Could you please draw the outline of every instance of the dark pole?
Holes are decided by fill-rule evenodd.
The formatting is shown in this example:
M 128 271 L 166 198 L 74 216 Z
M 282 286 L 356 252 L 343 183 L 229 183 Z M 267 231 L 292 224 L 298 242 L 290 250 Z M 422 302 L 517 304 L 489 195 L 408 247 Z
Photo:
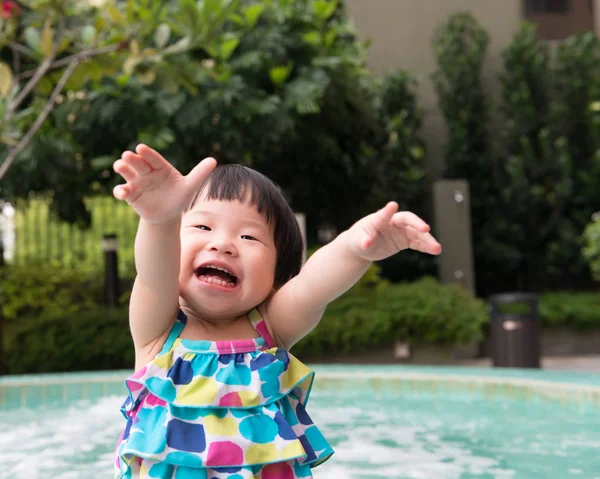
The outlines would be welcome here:
M 4 319 L 2 305 L 2 301 L 0 300 L 0 376 L 6 373 L 4 362 L 3 335 Z M 0 235 L 0 275 L 3 276 L 4 274 L 4 249 L 3 240 Z M 3 296 L 3 292 L 0 290 L 0 298 Z
M 104 252 L 105 264 L 105 301 L 107 306 L 113 307 L 117 305 L 120 293 L 118 271 L 118 256 L 117 258 L 118 242 L 116 234 L 109 234 L 103 236 L 102 247 Z

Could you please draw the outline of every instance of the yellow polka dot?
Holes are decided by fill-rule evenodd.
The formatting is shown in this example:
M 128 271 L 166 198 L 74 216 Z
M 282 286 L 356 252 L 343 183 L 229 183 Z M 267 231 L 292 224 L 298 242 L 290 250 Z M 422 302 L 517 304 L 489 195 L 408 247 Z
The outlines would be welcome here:
M 173 364 L 172 357 L 173 356 L 169 354 L 165 354 L 155 358 L 152 362 L 152 364 L 160 368 L 167 370 L 171 368 Z
M 187 405 L 198 404 L 212 404 L 217 396 L 218 386 L 215 380 L 211 378 L 203 377 L 199 376 L 194 378 L 189 384 L 179 388 L 178 390 L 176 399 L 178 403 Z
M 242 403 L 242 406 L 246 407 L 255 406 L 259 404 L 259 399 L 258 395 L 254 392 L 250 391 L 238 391 L 238 393 Z
M 309 368 L 299 361 L 293 358 L 290 358 L 290 362 L 288 366 L 288 370 L 283 374 L 282 384 L 285 389 L 291 388 L 303 378 L 312 373 L 311 369 Z
M 280 451 L 280 459 L 287 461 L 297 457 L 304 456 L 306 455 L 305 451 L 301 444 L 300 440 L 296 440 L 290 444 Z
M 246 452 L 245 460 L 247 464 L 256 464 L 272 462 L 278 459 L 278 452 L 276 446 L 273 444 L 256 444 L 249 447 Z
M 204 418 L 204 425 L 207 433 L 214 435 L 227 436 L 233 436 L 237 435 L 238 431 L 238 424 L 234 418 L 220 418 L 213 415 L 209 415 Z

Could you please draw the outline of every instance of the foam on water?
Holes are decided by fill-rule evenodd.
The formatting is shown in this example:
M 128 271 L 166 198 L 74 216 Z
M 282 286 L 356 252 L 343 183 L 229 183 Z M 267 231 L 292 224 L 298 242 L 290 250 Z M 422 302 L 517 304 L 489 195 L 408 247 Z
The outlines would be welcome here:
M 428 479 L 565 479 L 572 478 L 600 479 L 600 413 L 562 407 L 558 404 L 541 404 L 518 400 L 489 400 L 475 396 L 396 396 L 363 392 L 325 391 L 314 390 L 309 406 L 309 412 L 335 448 L 336 454 L 325 464 L 314 470 L 316 479 L 363 479 L 367 478 Z M 123 397 L 113 396 L 90 401 L 78 401 L 66 407 L 49 407 L 32 410 L 0 411 L 0 478 L 21 479 L 103 479 L 112 476 L 112 452 L 124 421 L 118 411 Z

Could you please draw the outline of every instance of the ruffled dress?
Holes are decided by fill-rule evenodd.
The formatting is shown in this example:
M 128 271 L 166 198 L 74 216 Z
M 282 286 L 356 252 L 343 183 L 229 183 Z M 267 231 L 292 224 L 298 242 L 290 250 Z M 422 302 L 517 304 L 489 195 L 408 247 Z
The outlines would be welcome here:
M 248 316 L 260 337 L 255 339 L 227 341 L 198 341 L 178 338 L 186 322 L 186 316 L 180 312 L 165 344 L 155 359 L 125 380 L 129 394 L 120 409 L 127 420 L 115 452 L 115 478 L 120 479 L 146 478 L 175 479 L 290 479 L 312 477 L 311 468 L 327 460 L 333 453 L 332 448 L 305 411 L 315 373 L 287 351 L 276 346 L 257 310 L 253 310 Z

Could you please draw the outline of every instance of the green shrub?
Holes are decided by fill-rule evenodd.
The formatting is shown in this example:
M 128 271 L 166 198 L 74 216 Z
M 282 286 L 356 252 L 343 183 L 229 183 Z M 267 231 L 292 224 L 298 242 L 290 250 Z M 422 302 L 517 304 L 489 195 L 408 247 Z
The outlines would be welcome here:
M 583 238 L 585 245 L 582 251 L 583 256 L 588 263 L 592 276 L 595 281 L 600 281 L 600 218 L 598 215 L 594 215 L 592 222 L 587 225 L 583 234 Z
M 458 285 L 442 285 L 432 278 L 424 278 L 416 282 L 392 285 L 376 283 L 376 287 L 366 288 L 361 283 L 329 305 L 319 326 L 294 347 L 294 352 L 305 357 L 334 352 L 362 351 L 372 347 L 391 345 L 396 340 L 408 341 L 413 344 L 425 343 L 443 345 L 456 345 L 466 343 L 474 339 L 481 339 L 483 329 L 488 320 L 487 308 L 484 302 L 471 296 L 465 289 Z
M 540 299 L 540 315 L 543 326 L 551 327 L 561 326 L 583 331 L 594 329 L 600 329 L 600 294 L 596 293 L 584 293 L 555 292 L 542 295 Z
M 113 308 L 98 307 L 90 310 L 58 315 L 54 314 L 41 316 L 36 315 L 20 317 L 18 321 L 4 325 L 4 354 L 6 367 L 9 374 L 17 374 L 120 369 L 131 369 L 134 365 L 134 351 L 128 325 L 128 307 Z
M 101 301 L 103 276 L 89 276 L 80 271 L 46 263 L 38 263 L 21 266 L 14 266 L 6 267 L 0 277 L 0 295 L 4 318 L 9 322 L 21 317 L 52 317 L 93 308 Z

